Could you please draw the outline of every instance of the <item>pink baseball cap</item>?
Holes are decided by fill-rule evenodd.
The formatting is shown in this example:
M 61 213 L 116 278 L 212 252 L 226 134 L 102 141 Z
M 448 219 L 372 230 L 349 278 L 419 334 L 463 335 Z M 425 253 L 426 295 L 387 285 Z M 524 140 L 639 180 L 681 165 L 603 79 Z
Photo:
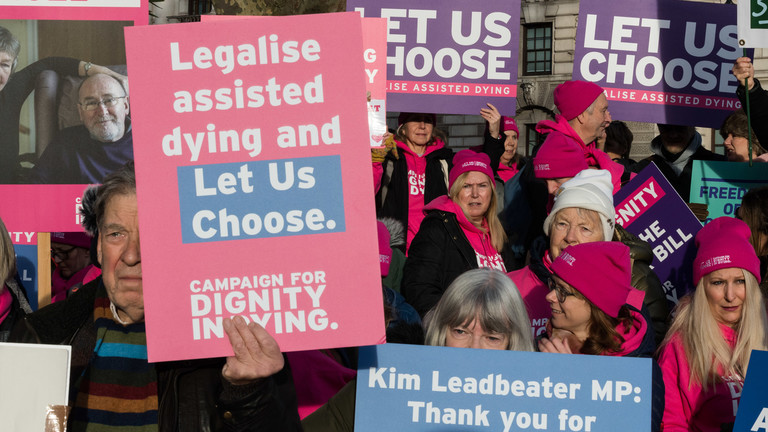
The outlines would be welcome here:
M 466 149 L 456 153 L 453 159 L 453 166 L 450 171 L 449 176 L 449 189 L 452 187 L 456 179 L 463 173 L 471 171 L 477 171 L 487 175 L 491 180 L 491 185 L 495 188 L 494 175 L 490 163 L 490 157 L 484 153 L 479 153 L 469 149 Z
M 620 242 L 606 241 L 600 241 L 573 245 L 566 247 L 554 261 L 552 265 L 553 272 L 573 287 L 609 316 L 616 318 L 622 306 L 628 304 L 640 310 L 646 293 L 631 287 L 631 264 L 629 247 Z
M 569 80 L 557 86 L 553 93 L 554 99 L 554 103 L 560 112 L 567 120 L 571 120 L 583 112 L 603 93 L 603 89 L 598 85 L 591 82 L 576 80 Z
M 535 177 L 541 179 L 554 178 L 573 177 L 581 171 L 588 168 L 584 153 L 579 144 L 571 140 L 561 133 L 553 132 L 547 136 L 533 160 Z
M 761 279 L 760 270 L 760 262 L 749 240 L 751 232 L 747 224 L 740 220 L 727 216 L 723 216 L 713 220 L 706 225 L 696 234 L 695 243 L 698 249 L 694 262 L 693 272 L 694 284 L 698 284 L 702 277 L 714 271 L 725 268 L 740 268 L 748 271 L 754 275 L 759 283 Z

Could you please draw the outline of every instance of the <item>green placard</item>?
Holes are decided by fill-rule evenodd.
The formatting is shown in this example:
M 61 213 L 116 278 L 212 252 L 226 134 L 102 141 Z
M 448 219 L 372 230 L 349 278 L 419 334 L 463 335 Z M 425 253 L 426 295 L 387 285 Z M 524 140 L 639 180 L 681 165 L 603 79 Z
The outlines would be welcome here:
M 751 188 L 768 185 L 768 163 L 755 163 L 750 167 L 748 162 L 728 162 L 694 161 L 693 165 L 690 200 L 691 203 L 702 203 L 708 205 L 709 216 L 706 222 L 721 216 L 735 216 L 736 209 L 740 206 L 743 195 Z
M 750 0 L 750 27 L 753 29 L 768 29 L 768 0 Z

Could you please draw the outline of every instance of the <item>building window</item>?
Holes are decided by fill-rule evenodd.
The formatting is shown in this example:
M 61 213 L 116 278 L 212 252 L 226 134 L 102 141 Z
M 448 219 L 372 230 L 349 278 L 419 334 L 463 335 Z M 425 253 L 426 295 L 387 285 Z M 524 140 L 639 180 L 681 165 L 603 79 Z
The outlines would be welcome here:
M 724 139 L 722 137 L 719 130 L 714 130 L 713 128 L 712 132 L 713 136 L 713 146 L 712 151 L 716 153 L 721 155 L 725 155 Z
M 525 145 L 525 156 L 531 156 L 535 147 L 541 142 L 543 141 L 543 137 L 536 130 L 536 123 L 529 123 L 525 125 L 526 132 Z
M 524 25 L 524 42 L 523 59 L 524 75 L 547 75 L 552 73 L 552 23 L 540 23 L 534 24 Z

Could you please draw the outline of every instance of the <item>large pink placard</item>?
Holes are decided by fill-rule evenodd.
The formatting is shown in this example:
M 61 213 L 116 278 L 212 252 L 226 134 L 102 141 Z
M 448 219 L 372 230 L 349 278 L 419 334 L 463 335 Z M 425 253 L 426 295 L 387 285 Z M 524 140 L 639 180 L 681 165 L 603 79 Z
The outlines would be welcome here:
M 367 133 L 360 16 L 352 13 L 335 14 L 261 18 L 256 26 L 253 20 L 243 20 L 126 28 L 127 59 L 131 78 L 144 296 L 150 362 L 230 355 L 232 351 L 221 324 L 225 318 L 238 314 L 263 325 L 286 351 L 383 343 L 384 327 L 370 157 Z

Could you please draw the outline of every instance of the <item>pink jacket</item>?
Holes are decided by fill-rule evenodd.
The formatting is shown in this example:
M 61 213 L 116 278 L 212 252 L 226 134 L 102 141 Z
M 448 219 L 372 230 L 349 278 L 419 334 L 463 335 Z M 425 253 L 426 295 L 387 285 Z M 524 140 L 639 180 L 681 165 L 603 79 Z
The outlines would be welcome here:
M 426 156 L 431 153 L 445 147 L 444 142 L 437 137 L 433 144 L 426 147 L 425 152 L 420 156 L 415 153 L 405 143 L 395 140 L 400 157 L 405 159 L 407 165 L 408 201 L 408 214 L 406 238 L 406 251 L 407 251 L 425 216 L 423 210 L 426 203 L 424 201 L 424 191 L 426 176 L 427 161 Z M 382 177 L 384 173 L 382 163 L 375 161 L 372 165 L 372 170 L 374 181 L 374 194 L 378 193 L 381 187 Z
M 691 383 L 691 374 L 680 334 L 675 334 L 669 343 L 663 347 L 658 363 L 661 369 L 665 386 L 665 407 L 662 424 L 662 432 L 687 432 L 691 431 L 712 432 L 720 432 L 722 423 L 734 423 L 743 384 L 743 377 L 724 377 L 712 387 L 704 390 L 699 383 Z M 732 348 L 736 345 L 736 335 L 734 330 L 724 325 L 719 325 L 722 335 Z
M 527 312 L 531 321 L 531 331 L 534 339 L 546 331 L 546 326 L 551 316 L 551 308 L 545 297 L 550 292 L 547 284 L 539 279 L 537 275 L 530 269 L 530 265 L 507 274 L 518 289 L 525 303 Z M 545 256 L 545 266 L 548 259 L 549 253 L 548 251 Z

